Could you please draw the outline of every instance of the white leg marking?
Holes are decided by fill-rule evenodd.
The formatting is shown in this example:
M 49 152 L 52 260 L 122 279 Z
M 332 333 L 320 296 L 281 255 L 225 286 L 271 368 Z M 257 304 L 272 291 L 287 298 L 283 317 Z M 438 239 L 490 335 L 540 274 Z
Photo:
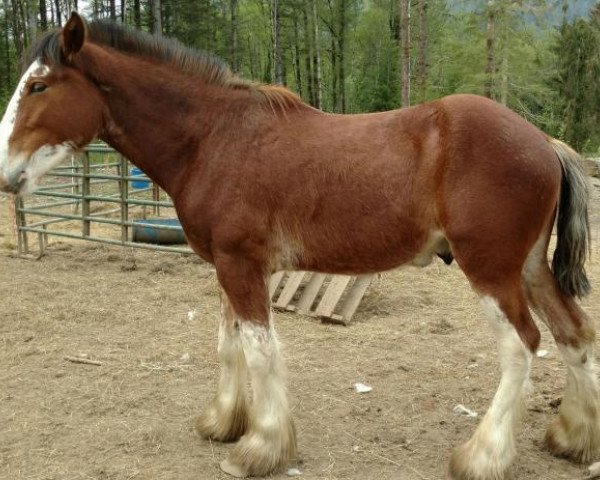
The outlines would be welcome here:
M 582 408 L 589 398 L 598 398 L 598 382 L 595 369 L 594 352 L 592 344 L 585 345 L 578 348 L 557 344 L 559 349 L 568 368 L 567 381 L 567 385 L 565 393 L 565 399 L 579 403 Z
M 212 402 L 198 419 L 197 428 L 202 436 L 222 441 L 229 441 L 236 440 L 246 431 L 248 423 L 247 369 L 239 332 L 239 322 L 236 323 L 234 313 L 225 293 L 222 293 L 221 302 L 221 318 L 219 326 L 218 351 L 221 370 L 217 394 Z
M 280 346 L 271 321 L 267 327 L 246 322 L 242 322 L 241 327 L 241 339 L 248 367 L 250 371 L 254 396 L 253 411 L 253 420 L 258 428 L 270 429 L 286 418 L 289 413 L 286 390 L 284 380 L 284 366 L 280 356 Z
M 515 438 L 515 428 L 520 418 L 522 410 L 523 391 L 528 383 L 532 354 L 522 341 L 494 299 L 483 296 L 482 303 L 498 339 L 498 349 L 502 371 L 501 381 L 491 405 L 476 431 L 470 440 L 456 451 L 452 459 L 451 468 L 454 477 L 474 480 L 501 479 L 516 455 Z
M 546 441 L 552 452 L 560 456 L 566 456 L 582 462 L 592 461 L 600 452 L 600 393 L 595 364 L 593 344 L 584 344 L 579 347 L 568 346 L 557 344 L 568 369 L 566 390 L 560 407 L 558 416 L 548 430 L 546 436 Z
M 548 447 L 553 454 L 583 462 L 591 461 L 600 454 L 600 392 L 595 365 L 593 342 L 587 344 L 583 341 L 577 348 L 556 342 L 567 366 L 567 384 L 558 414 L 547 430 L 545 439 Z M 536 314 L 547 324 L 555 338 L 566 338 L 577 339 L 582 336 L 581 328 L 590 329 L 590 326 L 578 326 L 567 318 L 560 320 L 561 316 L 568 317 L 569 313 L 555 293 L 555 281 L 550 275 L 546 261 L 546 246 L 547 236 L 542 234 L 528 256 L 523 272 L 524 279 L 533 297 Z M 555 320 L 551 321 L 549 315 L 553 316 Z
M 238 397 L 246 387 L 247 375 L 247 370 L 239 332 L 239 324 L 236 325 L 236 320 L 229 302 L 223 293 L 221 305 L 221 320 L 219 325 L 218 348 L 218 353 L 221 364 L 221 374 L 218 392 L 218 398 L 220 402 L 225 405 L 233 405 Z
M 280 357 L 279 344 L 271 320 L 268 326 L 245 322 L 241 322 L 241 339 L 253 389 L 253 402 L 249 429 L 236 445 L 228 459 L 221 463 L 221 469 L 234 476 L 265 476 L 283 468 L 296 453 L 296 441 L 295 432 L 290 413 L 284 379 L 284 366 Z

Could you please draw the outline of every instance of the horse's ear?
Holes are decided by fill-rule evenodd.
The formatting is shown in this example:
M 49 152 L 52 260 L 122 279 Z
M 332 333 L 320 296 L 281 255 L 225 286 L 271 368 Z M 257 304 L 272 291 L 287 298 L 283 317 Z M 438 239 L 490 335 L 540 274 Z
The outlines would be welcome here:
M 62 31 L 61 40 L 61 47 L 64 58 L 69 59 L 74 55 L 80 51 L 84 43 L 86 35 L 86 26 L 84 21 L 78 13 L 73 12 Z

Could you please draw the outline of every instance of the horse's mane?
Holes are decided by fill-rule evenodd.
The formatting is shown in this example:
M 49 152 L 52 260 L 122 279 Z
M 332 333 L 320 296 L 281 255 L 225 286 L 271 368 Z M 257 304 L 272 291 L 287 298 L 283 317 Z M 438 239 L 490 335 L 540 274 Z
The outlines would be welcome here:
M 170 65 L 184 73 L 197 76 L 208 84 L 229 88 L 254 90 L 261 94 L 272 108 L 284 109 L 302 104 L 302 100 L 294 93 L 283 87 L 257 84 L 243 79 L 234 73 L 222 59 L 209 53 L 188 47 L 176 40 L 149 34 L 114 22 L 100 20 L 88 23 L 86 41 L 109 47 L 129 55 L 154 59 Z M 60 29 L 43 34 L 27 51 L 23 60 L 23 68 L 27 68 L 36 58 L 42 58 L 47 64 L 60 64 L 64 62 L 60 46 Z

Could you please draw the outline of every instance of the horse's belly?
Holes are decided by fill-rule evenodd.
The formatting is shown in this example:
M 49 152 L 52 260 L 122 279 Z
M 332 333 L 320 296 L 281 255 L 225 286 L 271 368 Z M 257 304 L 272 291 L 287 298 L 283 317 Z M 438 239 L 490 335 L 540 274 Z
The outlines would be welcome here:
M 323 248 L 312 248 L 297 257 L 297 263 L 293 266 L 300 270 L 318 271 L 332 273 L 358 274 L 384 271 L 393 269 L 403 265 L 411 265 L 423 267 L 431 263 L 436 254 L 445 258 L 451 258 L 451 252 L 447 241 L 442 232 L 435 230 L 423 235 L 417 235 L 407 238 L 401 238 L 397 241 L 386 241 L 378 242 L 375 238 L 370 241 L 360 238 L 347 238 L 345 242 L 337 242 L 332 238 L 322 244 Z

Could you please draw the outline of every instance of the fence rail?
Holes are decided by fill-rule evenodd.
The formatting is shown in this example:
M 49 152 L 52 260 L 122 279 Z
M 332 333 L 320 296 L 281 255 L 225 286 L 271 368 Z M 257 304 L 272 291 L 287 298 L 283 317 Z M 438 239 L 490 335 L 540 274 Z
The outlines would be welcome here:
M 153 229 L 182 232 L 181 226 L 146 222 L 150 210 L 153 217 L 160 218 L 161 212 L 167 216 L 176 217 L 172 202 L 166 193 L 144 175 L 131 175 L 132 166 L 126 159 L 111 148 L 103 145 L 89 145 L 83 154 L 73 156 L 70 165 L 57 167 L 46 175 L 45 184 L 29 197 L 16 197 L 15 206 L 18 250 L 21 255 L 31 253 L 30 234 L 37 235 L 39 255 L 43 254 L 50 236 L 147 249 L 183 253 L 193 252 L 187 244 L 171 245 L 133 241 L 131 234 L 134 228 L 149 227 Z

